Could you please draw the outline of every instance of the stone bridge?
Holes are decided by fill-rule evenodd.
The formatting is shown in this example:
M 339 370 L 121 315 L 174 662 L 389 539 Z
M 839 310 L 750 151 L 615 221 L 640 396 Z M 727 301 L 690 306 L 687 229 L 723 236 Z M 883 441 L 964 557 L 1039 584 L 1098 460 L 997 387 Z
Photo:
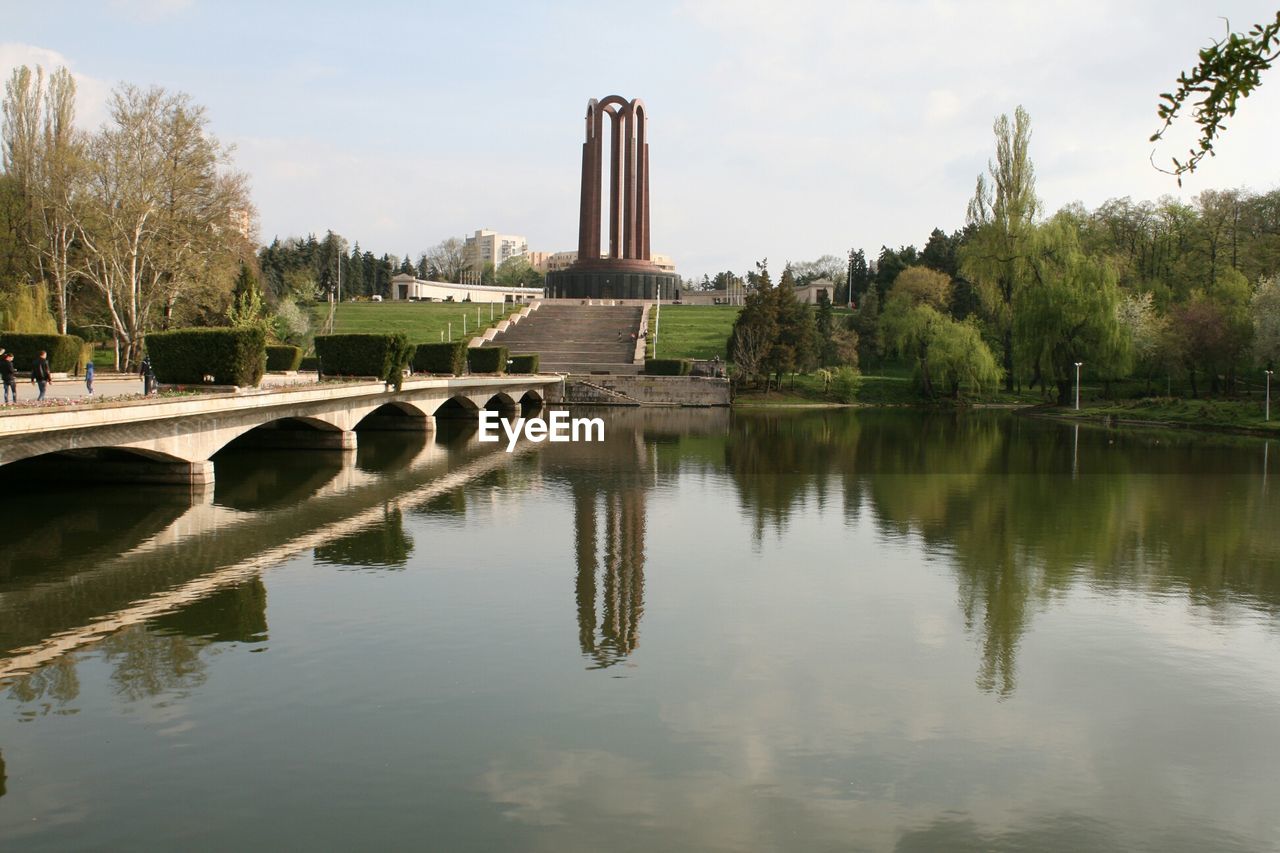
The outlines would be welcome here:
M 553 375 L 476 376 L 406 380 L 398 392 L 379 382 L 329 383 L 298 387 L 124 402 L 79 408 L 23 409 L 0 415 L 0 474 L 27 471 L 32 478 L 202 485 L 213 482 L 213 455 L 231 444 L 263 448 L 355 450 L 359 430 L 432 431 L 437 418 L 474 418 L 481 409 L 509 411 L 559 398 L 562 379 Z

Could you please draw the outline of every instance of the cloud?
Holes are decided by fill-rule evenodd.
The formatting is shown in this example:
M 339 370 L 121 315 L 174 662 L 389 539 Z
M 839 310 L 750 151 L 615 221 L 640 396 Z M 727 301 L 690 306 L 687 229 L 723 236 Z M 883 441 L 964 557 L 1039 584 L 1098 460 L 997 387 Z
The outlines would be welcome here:
M 111 0 L 110 6 L 114 11 L 122 13 L 135 20 L 147 23 L 151 23 L 177 16 L 193 6 L 192 0 Z

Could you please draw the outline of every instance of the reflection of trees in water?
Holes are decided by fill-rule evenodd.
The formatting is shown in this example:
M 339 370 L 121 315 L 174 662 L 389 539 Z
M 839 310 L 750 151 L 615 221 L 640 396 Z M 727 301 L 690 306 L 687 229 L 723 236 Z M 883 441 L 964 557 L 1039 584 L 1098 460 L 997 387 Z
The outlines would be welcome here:
M 225 588 L 175 611 L 152 619 L 149 624 L 154 631 L 161 633 L 172 633 L 219 642 L 257 643 L 267 640 L 266 601 L 266 588 L 259 577 L 243 583 Z
M 577 568 L 575 590 L 578 612 L 579 642 L 583 654 L 591 657 L 598 668 L 610 667 L 624 659 L 637 648 L 639 622 L 643 612 L 644 576 L 645 497 L 642 488 L 597 490 L 584 485 L 574 488 L 575 534 Z M 598 563 L 600 532 L 603 536 L 603 553 Z M 601 503 L 603 507 L 603 528 L 599 529 Z
M 227 642 L 256 643 L 267 639 L 266 589 L 258 577 L 223 589 L 172 612 L 116 632 L 103 639 L 98 646 L 106 660 L 113 665 L 112 679 L 118 694 L 131 702 L 175 689 L 188 689 L 205 682 L 205 665 L 200 653 L 213 644 Z M 82 657 L 70 652 L 29 673 L 13 678 L 8 685 L 8 697 L 24 705 L 41 704 L 27 713 L 36 714 L 56 713 L 79 696 L 80 682 L 76 665 Z
M 854 417 L 782 413 L 769 416 L 735 416 L 732 430 L 726 435 L 724 454 L 725 462 L 737 486 L 742 507 L 752 518 L 754 539 L 759 542 L 767 526 L 780 533 L 785 529 L 793 512 L 811 496 L 819 509 L 828 501 L 831 476 L 852 460 L 852 451 L 857 446 L 859 423 Z
M 118 694 L 130 702 L 172 691 L 188 690 L 204 683 L 207 677 L 205 663 L 200 656 L 200 651 L 209 641 L 180 634 L 165 634 L 153 632 L 141 625 L 128 627 L 113 633 L 101 641 L 100 648 L 103 656 L 113 667 L 111 679 Z
M 341 566 L 377 567 L 401 569 L 405 567 L 413 550 L 413 541 L 404 531 L 402 513 L 398 507 L 386 506 L 382 522 L 355 533 L 338 538 L 314 549 L 314 558 L 318 562 Z
M 766 414 L 735 417 L 735 429 L 726 442 L 726 458 L 745 508 L 754 514 L 757 537 L 766 522 L 783 529 L 794 511 L 833 476 L 843 476 L 847 511 L 865 501 L 883 535 L 918 534 L 928 549 L 947 552 L 956 575 L 960 604 L 969 628 L 979 634 L 983 657 L 977 680 L 980 688 L 1007 695 L 1016 687 L 1016 651 L 1034 610 L 1083 580 L 1095 586 L 1183 594 L 1206 607 L 1240 601 L 1274 614 L 1280 611 L 1280 508 L 1263 487 L 1258 442 L 1084 429 L 987 413 L 933 415 L 905 412 L 836 416 L 861 427 L 823 425 L 825 418 Z
M 344 462 L 342 453 L 307 451 L 274 454 L 269 464 L 263 464 L 263 451 L 246 449 L 225 451 L 217 456 L 217 474 L 214 485 L 214 501 L 219 505 L 246 512 L 261 512 L 302 503 L 331 481 L 342 471 Z

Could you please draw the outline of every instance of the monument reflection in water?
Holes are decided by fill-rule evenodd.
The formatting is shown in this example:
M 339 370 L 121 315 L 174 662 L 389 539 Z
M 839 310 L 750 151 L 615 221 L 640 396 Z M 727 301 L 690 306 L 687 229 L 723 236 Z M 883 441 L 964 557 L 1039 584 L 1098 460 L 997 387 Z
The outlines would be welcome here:
M 229 455 L 219 459 L 215 493 L 202 499 L 136 490 L 49 494 L 15 510 L 12 546 L 0 554 L 0 666 L 9 667 L 0 726 L 0 836 L 23 848 L 170 846 L 190 840 L 190 803 L 218 812 L 199 837 L 214 847 L 252 836 L 266 843 L 334 844 L 418 838 L 452 849 L 635 847 L 662 849 L 840 847 L 855 839 L 873 849 L 1273 849 L 1278 841 L 1280 701 L 1280 511 L 1273 449 L 1253 439 L 1094 430 L 997 414 L 616 412 L 601 444 L 525 446 L 512 456 L 477 445 L 470 431 L 369 437 L 356 456 Z M 39 536 L 32 519 L 56 510 L 61 524 Z

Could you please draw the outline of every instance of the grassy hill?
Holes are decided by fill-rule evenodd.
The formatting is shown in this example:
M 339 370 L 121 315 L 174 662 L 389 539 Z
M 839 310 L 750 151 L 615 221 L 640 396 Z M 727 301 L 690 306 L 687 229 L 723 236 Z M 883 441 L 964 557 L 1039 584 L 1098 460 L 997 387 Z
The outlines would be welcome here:
M 343 303 L 337 307 L 333 333 L 364 333 L 404 331 L 413 343 L 438 342 L 448 337 L 452 323 L 452 340 L 459 340 L 463 337 L 464 315 L 466 336 L 470 337 L 501 319 L 514 308 L 509 304 L 397 302 L 379 303 Z M 323 330 L 328 314 L 328 305 L 322 304 L 313 308 L 313 327 L 319 332 Z M 479 312 L 479 324 L 477 328 L 477 312 Z

